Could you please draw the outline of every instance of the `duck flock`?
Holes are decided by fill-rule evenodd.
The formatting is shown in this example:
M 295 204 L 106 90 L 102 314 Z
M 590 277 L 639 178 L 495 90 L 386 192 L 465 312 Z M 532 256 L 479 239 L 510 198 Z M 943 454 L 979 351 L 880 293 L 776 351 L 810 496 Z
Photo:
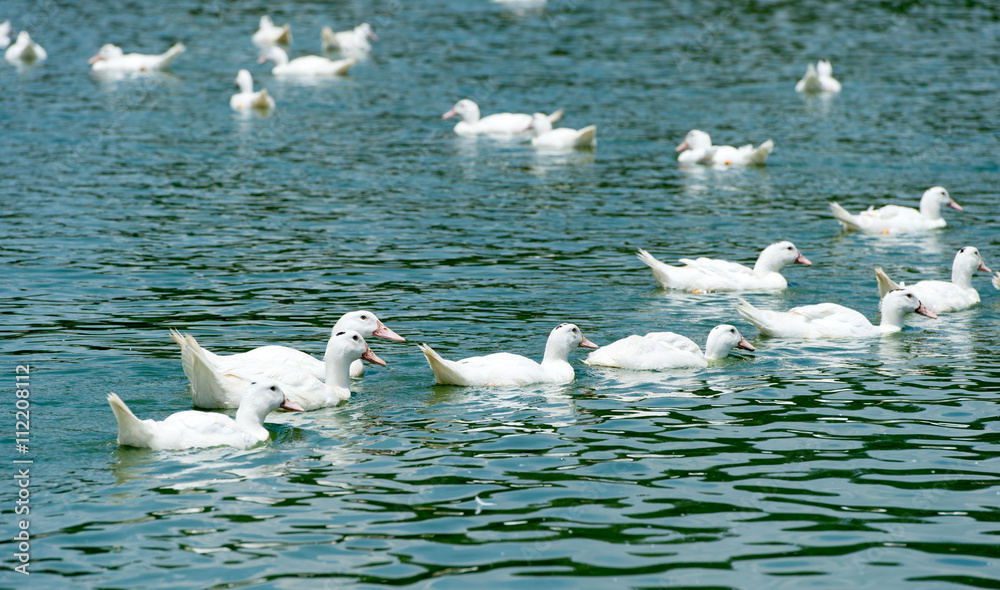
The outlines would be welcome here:
M 138 419 L 116 394 L 107 397 L 118 423 L 118 444 L 172 450 L 216 446 L 251 447 L 270 438 L 263 421 L 272 410 L 309 411 L 340 404 L 351 397 L 351 381 L 364 375 L 363 361 L 383 366 L 387 363 L 372 351 L 365 339 L 406 340 L 365 309 L 344 314 L 334 325 L 322 360 L 290 347 L 271 345 L 236 354 L 222 355 L 203 349 L 192 335 L 172 330 L 170 336 L 180 348 L 182 369 L 189 380 L 193 406 L 208 409 L 236 409 L 235 419 L 219 412 L 182 411 L 159 421 Z M 504 352 L 458 360 L 445 359 L 427 344 L 419 344 L 437 383 L 461 386 L 518 387 L 541 383 L 568 383 L 576 376 L 568 357 L 577 348 L 593 349 L 583 361 L 586 365 L 630 370 L 659 370 L 705 367 L 736 349 L 755 350 L 734 325 L 719 325 L 709 332 L 704 349 L 687 337 L 669 331 L 633 335 L 600 347 L 584 336 L 578 326 L 568 322 L 555 327 L 548 337 L 541 362 Z M 894 281 L 879 267 L 875 271 L 880 303 L 880 323 L 874 324 L 860 312 L 835 303 L 819 303 L 780 311 L 760 309 L 737 296 L 736 312 L 764 337 L 803 339 L 873 337 L 902 330 L 909 313 L 937 319 L 937 314 L 965 310 L 981 301 L 972 281 L 975 271 L 991 272 L 977 248 L 965 245 L 955 254 L 951 280 L 924 280 L 908 286 Z M 667 264 L 641 248 L 636 254 L 662 288 L 698 294 L 783 290 L 788 284 L 781 271 L 790 264 L 812 265 L 791 241 L 780 241 L 764 248 L 753 266 L 711 258 L 680 259 L 677 264 Z M 367 22 L 340 33 L 323 26 L 320 37 L 323 52 L 339 52 L 339 60 L 313 54 L 290 59 L 287 50 L 292 40 L 291 28 L 263 16 L 250 41 L 261 50 L 259 63 L 273 62 L 272 74 L 279 77 L 341 76 L 365 56 L 379 38 Z M 593 149 L 597 143 L 595 125 L 577 129 L 553 127 L 564 115 L 562 108 L 549 113 L 499 113 L 483 116 L 476 102 L 462 98 L 441 117 L 460 119 L 453 129 L 456 135 L 522 139 L 536 148 L 562 150 Z M 963 210 L 944 187 L 927 188 L 915 209 L 891 204 L 853 214 L 835 202 L 830 203 L 832 216 L 845 230 L 874 234 L 926 233 L 945 227 L 944 208 Z M 676 149 L 679 164 L 719 167 L 763 166 L 775 146 L 772 140 L 737 147 L 713 144 L 708 132 L 692 129 Z M 106 43 L 89 61 L 93 71 L 128 75 L 167 70 L 186 47 L 179 42 L 159 55 L 124 53 L 120 47 Z M 0 22 L 0 45 L 6 61 L 26 67 L 47 60 L 47 52 L 22 30 L 11 43 L 12 24 Z M 240 91 L 229 98 L 235 111 L 267 113 L 278 107 L 265 88 L 256 92 L 250 71 L 240 68 L 235 81 Z M 836 93 L 842 90 L 827 60 L 809 66 L 793 90 L 805 93 Z M 991 280 L 1000 290 L 1000 271 Z

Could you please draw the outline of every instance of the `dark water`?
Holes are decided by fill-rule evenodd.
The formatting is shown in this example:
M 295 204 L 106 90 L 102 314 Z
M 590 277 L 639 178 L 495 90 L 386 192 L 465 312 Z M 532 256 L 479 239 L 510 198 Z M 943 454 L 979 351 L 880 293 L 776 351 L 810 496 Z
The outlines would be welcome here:
M 179 588 L 504 587 L 893 588 L 1000 587 L 999 295 L 979 273 L 980 306 L 935 320 L 915 319 L 903 333 L 871 341 L 810 343 L 757 339 L 726 297 L 662 292 L 633 254 L 639 246 L 666 260 L 701 254 L 750 263 L 767 243 L 790 238 L 815 265 L 787 269 L 788 291 L 750 297 L 770 309 L 833 300 L 876 317 L 875 264 L 897 279 L 947 278 L 955 250 L 976 245 L 993 268 L 1000 267 L 998 129 L 1000 11 L 994 3 L 646 2 L 550 1 L 544 9 L 513 10 L 490 2 L 37 3 L 14 0 L 1 13 L 48 49 L 48 62 L 24 71 L 0 64 L 1 309 L 6 379 L 3 457 L 31 460 L 31 578 L 14 573 L 17 485 L 10 476 L 2 491 L 4 587 Z M 330 326 L 343 312 L 369 308 L 411 343 L 372 343 L 389 367 L 371 369 L 347 404 L 303 415 L 272 415 L 273 443 L 248 451 L 153 452 L 118 448 L 106 393 L 115 390 L 142 417 L 160 418 L 191 406 L 170 327 L 193 333 L 210 351 L 233 352 L 277 342 L 320 354 Z M 702 371 L 624 374 L 587 368 L 573 355 L 578 377 L 571 385 L 496 391 L 437 386 L 415 342 L 428 342 L 449 358 L 503 350 L 539 357 L 549 329 L 571 320 L 598 344 L 653 330 L 674 330 L 702 342 L 711 326 L 732 321 L 758 348 Z M 347 78 L 305 85 L 273 79 L 248 40 L 264 11 L 294 27 L 293 55 L 318 52 L 320 26 L 371 22 L 382 39 Z M 462 97 L 475 98 L 486 112 L 566 109 L 566 126 L 598 125 L 597 150 L 551 156 L 516 143 L 457 139 L 440 115 Z M 843 234 L 827 212 L 830 199 L 855 209 L 886 202 L 915 205 L 924 189 L 940 183 L 966 208 L 932 236 L 899 240 Z M 776 142 L 765 170 L 679 169 L 672 150 L 691 127 L 707 130 L 718 143 Z M 170 75 L 109 82 L 91 77 L 85 60 L 107 41 L 131 51 L 160 52 L 179 39 L 188 46 Z M 243 119 L 228 109 L 233 77 L 246 66 L 279 103 L 273 117 Z M 801 97 L 792 90 L 808 61 L 830 58 L 845 90 L 836 97 Z M 31 364 L 31 436 L 28 454 L 13 447 L 15 366 Z

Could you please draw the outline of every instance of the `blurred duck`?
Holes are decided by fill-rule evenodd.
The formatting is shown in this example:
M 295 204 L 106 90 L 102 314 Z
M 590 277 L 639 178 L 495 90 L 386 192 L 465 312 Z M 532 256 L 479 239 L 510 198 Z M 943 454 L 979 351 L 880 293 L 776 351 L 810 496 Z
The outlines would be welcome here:
M 102 46 L 97 54 L 87 61 L 95 72 L 109 71 L 122 72 L 142 72 L 168 70 L 171 66 L 172 61 L 179 55 L 185 51 L 185 46 L 181 43 L 177 43 L 168 49 L 165 53 L 158 55 L 153 55 L 134 53 L 124 54 L 121 48 L 113 44 L 106 44 Z
M 774 146 L 773 141 L 769 139 L 756 148 L 749 144 L 737 148 L 730 146 L 713 145 L 709 134 L 700 130 L 691 130 L 685 137 L 682 143 L 675 148 L 675 152 L 680 152 L 677 162 L 686 163 L 697 163 L 719 167 L 764 165 Z
M 814 66 L 808 63 L 806 75 L 796 84 L 795 88 L 796 92 L 805 93 L 836 93 L 841 91 L 841 85 L 832 75 L 832 65 L 827 60 L 821 60 Z
M 285 24 L 279 27 L 275 25 L 269 16 L 265 15 L 260 18 L 259 24 L 259 28 L 252 36 L 252 43 L 260 47 L 279 44 L 288 46 L 292 42 L 291 28 L 289 24 Z
M 253 91 L 253 80 L 249 71 L 245 69 L 240 69 L 234 83 L 240 88 L 240 92 L 231 96 L 230 105 L 233 110 L 243 111 L 250 110 L 268 111 L 275 108 L 275 101 L 268 93 L 266 89 L 262 89 L 256 92 Z
M 554 129 L 548 116 L 542 113 L 534 113 L 529 128 L 535 134 L 531 141 L 532 146 L 539 148 L 571 149 L 592 147 L 596 145 L 596 125 L 590 125 L 579 130 L 568 128 L 560 128 Z
M 473 101 L 469 99 L 461 99 L 451 109 L 442 115 L 442 119 L 448 119 L 458 115 L 461 120 L 454 128 L 455 134 L 463 136 L 474 136 L 480 134 L 499 136 L 513 136 L 527 132 L 532 124 L 532 115 L 521 113 L 498 113 L 481 117 L 479 106 Z M 547 116 L 550 124 L 556 123 L 563 116 L 563 111 L 560 109 Z
M 259 59 L 257 63 L 273 62 L 272 74 L 276 76 L 294 76 L 307 77 L 344 75 L 357 63 L 357 59 L 353 57 L 340 60 L 331 60 L 324 57 L 312 55 L 300 57 L 290 60 L 285 50 L 277 46 L 270 46 L 265 51 L 263 56 Z
M 350 30 L 335 32 L 328 26 L 324 26 L 321 30 L 321 39 L 323 51 L 339 50 L 344 53 L 356 55 L 368 53 L 372 47 L 371 42 L 379 40 L 369 23 L 363 23 Z
M 17 36 L 16 41 L 7 48 L 4 55 L 6 61 L 17 64 L 18 63 L 28 65 L 47 59 L 47 52 L 39 45 L 31 40 L 30 35 L 25 31 L 20 31 Z

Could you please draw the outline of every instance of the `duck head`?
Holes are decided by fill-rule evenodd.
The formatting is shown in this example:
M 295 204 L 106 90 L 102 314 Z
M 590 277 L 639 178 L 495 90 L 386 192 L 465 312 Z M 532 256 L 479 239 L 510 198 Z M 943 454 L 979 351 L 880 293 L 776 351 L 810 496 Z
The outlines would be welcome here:
M 920 210 L 925 216 L 933 219 L 940 217 L 941 209 L 946 206 L 959 211 L 964 209 L 953 199 L 945 188 L 938 186 L 927 189 L 923 194 L 920 201 Z
M 96 55 L 95 55 L 88 60 L 88 64 L 92 65 L 98 61 L 114 59 L 123 56 L 124 54 L 120 47 L 110 43 L 102 46 Z
M 458 115 L 465 123 L 474 123 L 480 119 L 480 110 L 477 104 L 473 101 L 469 99 L 462 99 L 455 104 L 454 107 L 442 115 L 442 119 L 447 119 Z
M 348 330 L 353 330 L 365 337 L 370 337 L 374 336 L 394 341 L 404 341 L 406 340 L 384 325 L 372 312 L 364 310 L 349 312 L 343 315 L 338 321 L 332 330 L 331 334 L 341 331 Z
M 688 132 L 681 144 L 675 148 L 675 152 L 680 152 L 686 150 L 696 150 L 707 149 L 712 146 L 711 139 L 708 133 L 696 129 Z
M 731 325 L 725 324 L 717 326 L 710 331 L 706 344 L 705 351 L 705 355 L 708 360 L 717 360 L 726 357 L 731 349 L 736 348 L 740 348 L 751 351 L 756 350 L 735 327 Z

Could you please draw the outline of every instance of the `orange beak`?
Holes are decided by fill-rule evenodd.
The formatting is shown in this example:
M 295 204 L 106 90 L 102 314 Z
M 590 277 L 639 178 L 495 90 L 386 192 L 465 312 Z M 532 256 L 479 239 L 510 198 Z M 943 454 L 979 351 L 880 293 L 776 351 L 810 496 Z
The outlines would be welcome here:
M 797 263 L 802 264 L 807 266 L 811 266 L 811 262 L 807 259 L 800 253 L 799 253 L 795 261 L 795 263 Z
M 405 341 L 405 339 L 397 334 L 392 330 L 387 327 L 380 321 L 377 328 L 373 333 L 373 336 L 379 337 L 394 341 Z
M 304 409 L 297 403 L 288 399 L 289 398 L 285 397 L 282 403 L 279 407 L 288 411 L 304 411 Z
M 442 115 L 442 119 L 448 119 L 456 115 L 457 114 L 455 110 L 456 109 L 452 109 Z
M 597 349 L 599 346 L 592 342 L 585 337 L 582 337 L 582 340 L 578 347 L 582 347 L 590 349 Z
M 952 199 L 948 204 L 948 207 L 952 208 L 956 210 L 961 211 L 963 210 L 962 206 Z
M 87 64 L 92 65 L 98 61 L 102 59 L 99 54 L 97 54 L 90 58 L 89 58 Z
M 747 341 L 745 337 L 738 342 L 737 347 L 751 351 L 755 351 L 755 347 L 754 347 Z
M 926 308 L 926 306 L 921 303 L 914 311 L 916 313 L 927 317 L 933 319 L 937 319 L 937 315 Z
M 365 352 L 361 358 L 369 362 L 382 366 L 386 366 L 386 362 L 377 356 L 370 348 L 366 348 Z
M 981 262 L 977 270 L 988 272 L 992 272 L 990 268 L 988 268 L 985 264 L 985 262 Z
M 680 152 L 689 148 L 689 143 L 685 140 L 679 145 L 675 148 L 675 152 Z

